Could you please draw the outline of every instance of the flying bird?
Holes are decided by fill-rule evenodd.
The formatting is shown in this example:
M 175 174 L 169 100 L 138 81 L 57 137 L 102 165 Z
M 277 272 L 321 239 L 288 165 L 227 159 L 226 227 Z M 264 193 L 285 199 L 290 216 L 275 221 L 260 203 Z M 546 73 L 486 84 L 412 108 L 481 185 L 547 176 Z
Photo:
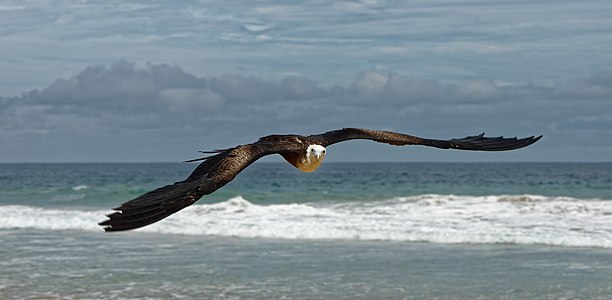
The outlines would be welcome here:
M 236 146 L 232 148 L 201 152 L 213 155 L 187 161 L 202 161 L 186 179 L 148 192 L 113 209 L 114 213 L 107 215 L 108 219 L 98 224 L 106 231 L 120 231 L 133 229 L 145 226 L 163 219 L 191 205 L 205 195 L 211 194 L 235 178 L 241 171 L 260 158 L 272 154 L 280 154 L 286 161 L 303 172 L 313 172 L 320 166 L 326 155 L 326 147 L 344 141 L 356 139 L 366 139 L 398 146 L 411 145 L 419 145 L 447 149 L 482 151 L 505 151 L 525 147 L 538 141 L 542 136 L 521 138 L 487 137 L 482 134 L 458 139 L 442 140 L 422 138 L 395 132 L 353 128 L 345 128 L 316 135 L 305 136 L 292 134 L 286 135 L 271 135 L 263 137 L 254 143 Z

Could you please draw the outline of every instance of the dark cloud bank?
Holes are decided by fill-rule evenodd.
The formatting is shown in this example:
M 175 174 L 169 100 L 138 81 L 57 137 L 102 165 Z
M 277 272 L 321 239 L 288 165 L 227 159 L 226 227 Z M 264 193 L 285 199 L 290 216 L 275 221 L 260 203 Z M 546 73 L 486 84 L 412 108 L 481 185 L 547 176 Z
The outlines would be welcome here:
M 527 80 L 523 85 L 501 85 L 485 78 L 464 82 L 448 83 L 430 79 L 408 77 L 392 72 L 363 71 L 348 87 L 295 76 L 274 80 L 236 75 L 209 77 L 196 76 L 176 66 L 150 64 L 141 68 L 122 60 L 112 65 L 89 67 L 70 79 L 60 79 L 43 89 L 26 92 L 21 97 L 0 97 L 0 161 L 171 161 L 190 157 L 196 149 L 221 147 L 254 141 L 257 137 L 271 133 L 295 133 L 308 134 L 349 126 L 394 130 L 436 138 L 459 137 L 484 131 L 492 135 L 523 135 L 544 134 L 546 138 L 530 151 L 515 152 L 504 156 L 480 156 L 487 160 L 579 160 L 611 161 L 612 143 L 612 72 L 598 72 L 589 77 L 549 86 L 534 85 Z M 415 150 L 410 155 L 383 146 L 359 144 L 358 151 L 349 145 L 339 146 L 335 160 L 463 160 L 480 159 L 470 154 L 453 154 Z M 383 156 L 371 157 L 370 151 L 382 152 Z

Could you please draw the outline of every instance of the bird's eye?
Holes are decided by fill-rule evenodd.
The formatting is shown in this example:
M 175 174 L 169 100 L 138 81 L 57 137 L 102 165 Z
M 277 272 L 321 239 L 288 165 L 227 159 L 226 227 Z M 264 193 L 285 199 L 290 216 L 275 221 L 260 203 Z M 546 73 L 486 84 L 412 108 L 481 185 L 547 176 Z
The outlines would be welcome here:
M 321 151 L 324 153 L 327 151 L 325 150 Z

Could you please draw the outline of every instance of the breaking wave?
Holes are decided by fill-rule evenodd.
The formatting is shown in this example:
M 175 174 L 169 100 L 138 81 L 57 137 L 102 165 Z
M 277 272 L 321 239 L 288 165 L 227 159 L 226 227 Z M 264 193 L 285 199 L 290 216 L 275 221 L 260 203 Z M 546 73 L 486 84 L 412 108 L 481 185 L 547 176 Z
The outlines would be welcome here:
M 85 190 L 83 189 L 87 189 L 90 187 L 87 185 L 78 185 L 73 187 L 72 186 L 72 190 L 76 191 Z
M 430 194 L 369 202 L 315 203 L 266 205 L 256 205 L 239 196 L 216 204 L 194 205 L 160 222 L 138 230 L 144 232 L 196 235 L 210 235 L 257 238 L 413 241 L 437 243 L 488 243 L 537 244 L 564 246 L 579 246 L 612 248 L 612 200 L 586 199 L 524 195 L 463 196 Z M 0 229 L 19 228 L 31 228 L 51 230 L 75 230 L 102 231 L 97 224 L 110 211 L 89 211 L 45 208 L 16 205 L 0 206 Z

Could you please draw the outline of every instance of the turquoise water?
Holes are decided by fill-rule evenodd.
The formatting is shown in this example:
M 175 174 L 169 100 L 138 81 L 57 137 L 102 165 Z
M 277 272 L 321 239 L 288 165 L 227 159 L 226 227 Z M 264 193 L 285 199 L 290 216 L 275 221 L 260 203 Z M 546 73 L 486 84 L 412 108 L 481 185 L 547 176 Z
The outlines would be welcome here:
M 112 207 L 149 190 L 186 177 L 195 165 L 191 164 L 0 164 L 0 290 L 0 299 L 95 298 L 233 298 L 372 298 L 509 299 L 608 298 L 612 291 L 608 281 L 612 276 L 612 164 L 552 163 L 328 163 L 313 173 L 300 173 L 287 164 L 264 163 L 251 166 L 224 188 L 163 221 L 136 231 L 107 234 L 96 225 Z
M 204 198 L 203 202 L 214 203 L 240 195 L 244 196 L 254 203 L 270 204 L 277 203 L 298 203 L 315 201 L 336 200 L 342 201 L 379 200 L 393 197 L 429 194 L 484 195 L 515 194 L 527 194 L 553 196 L 566 196 L 584 199 L 593 198 L 612 199 L 612 163 L 327 163 L 314 173 L 302 173 L 283 163 L 257 163 L 240 173 L 237 179 L 215 193 Z M 192 164 L 152 163 L 144 164 L 0 164 L 0 204 L 21 204 L 43 206 L 84 206 L 106 208 L 117 204 L 155 188 L 187 177 L 196 165 Z

